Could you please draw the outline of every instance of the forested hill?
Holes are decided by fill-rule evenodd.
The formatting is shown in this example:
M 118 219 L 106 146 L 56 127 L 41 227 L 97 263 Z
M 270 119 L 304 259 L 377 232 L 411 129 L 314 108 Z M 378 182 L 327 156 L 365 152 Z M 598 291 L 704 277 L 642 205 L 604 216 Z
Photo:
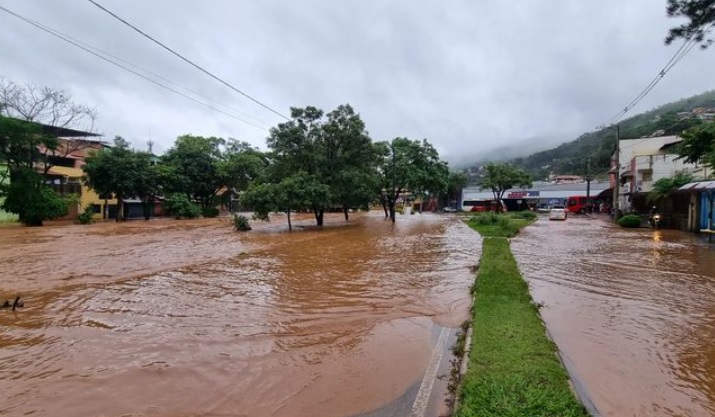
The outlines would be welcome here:
M 608 171 L 611 154 L 615 145 L 615 128 L 605 128 L 600 130 L 583 134 L 578 138 L 554 148 L 538 152 L 526 157 L 516 158 L 512 162 L 528 171 L 536 179 L 545 179 L 550 173 L 559 174 L 578 174 L 583 175 L 587 173 L 589 156 L 591 163 L 591 172 L 596 175 L 604 174 Z M 620 133 L 621 139 L 632 139 L 650 136 L 673 135 L 679 134 L 686 129 L 703 122 L 696 118 L 682 119 L 676 115 L 681 112 L 689 112 L 697 108 L 715 108 L 715 90 L 660 106 L 655 109 L 632 117 L 620 122 Z

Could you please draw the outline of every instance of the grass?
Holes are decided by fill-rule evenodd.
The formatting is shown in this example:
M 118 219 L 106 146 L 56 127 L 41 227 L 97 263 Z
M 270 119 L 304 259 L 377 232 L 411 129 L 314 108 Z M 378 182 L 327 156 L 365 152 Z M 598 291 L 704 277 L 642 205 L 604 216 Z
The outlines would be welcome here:
M 469 225 L 480 233 L 483 237 L 513 237 L 524 227 L 531 223 L 538 216 L 531 212 L 513 212 L 502 214 L 498 214 L 491 212 L 473 214 L 467 221 Z
M 536 306 L 532 301 L 527 284 L 522 278 L 511 252 L 508 240 L 500 237 L 512 236 L 519 230 L 517 226 L 530 220 L 504 217 L 509 221 L 499 220 L 497 224 L 478 224 L 480 220 L 470 219 L 469 224 L 485 236 L 500 236 L 484 239 L 482 256 L 475 287 L 473 334 L 468 369 L 459 392 L 460 400 L 456 416 L 461 417 L 586 417 L 588 413 L 570 390 L 567 373 L 556 356 L 556 347 L 547 337 Z

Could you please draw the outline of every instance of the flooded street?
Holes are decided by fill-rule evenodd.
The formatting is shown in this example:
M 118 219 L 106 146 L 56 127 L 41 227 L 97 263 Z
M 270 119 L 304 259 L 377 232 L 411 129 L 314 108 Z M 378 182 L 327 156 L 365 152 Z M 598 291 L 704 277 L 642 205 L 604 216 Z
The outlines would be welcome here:
M 603 220 L 570 218 L 565 222 L 550 222 L 542 218 L 512 241 L 512 249 L 536 302 L 543 303 L 541 313 L 575 380 L 603 416 L 715 416 L 715 272 L 715 245 L 708 245 L 692 235 L 670 230 L 655 231 L 647 229 L 629 230 L 617 228 Z
M 442 328 L 455 328 L 469 315 L 469 289 L 482 243 L 478 235 L 454 217 L 431 215 L 399 216 L 394 227 L 377 212 L 356 216 L 347 224 L 337 215 L 328 217 L 322 230 L 305 227 L 288 234 L 285 219 L 279 217 L 246 233 L 234 232 L 227 218 L 190 221 L 164 220 L 37 228 L 0 228 L 0 299 L 13 297 L 17 292 L 25 296 L 25 308 L 15 312 L 0 310 L 0 416 L 34 415 L 39 416 L 354 416 L 387 406 L 419 387 Z M 311 225 L 311 217 L 299 217 L 297 225 Z

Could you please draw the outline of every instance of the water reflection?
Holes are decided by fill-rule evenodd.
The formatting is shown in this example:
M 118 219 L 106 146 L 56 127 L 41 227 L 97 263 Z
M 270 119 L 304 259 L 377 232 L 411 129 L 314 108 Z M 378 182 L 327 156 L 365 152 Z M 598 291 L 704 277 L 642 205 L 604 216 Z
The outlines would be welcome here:
M 711 343 L 715 330 L 715 248 L 700 244 L 693 236 L 670 230 L 626 230 L 614 227 L 605 221 L 574 218 L 555 227 L 545 221 L 538 222 L 513 241 L 513 248 L 519 264 L 530 283 L 535 300 L 546 304 L 542 313 L 558 345 L 573 364 L 573 371 L 604 416 L 709 416 L 715 414 L 715 348 Z
M 227 221 L 156 222 L 31 229 L 0 230 L 0 262 L 2 269 L 0 296 L 20 291 L 26 295 L 26 308 L 16 314 L 0 315 L 0 415 L 92 416 L 97 415 L 237 415 L 264 416 L 341 416 L 368 411 L 394 400 L 419 379 L 430 356 L 434 324 L 455 327 L 467 316 L 470 303 L 468 289 L 473 279 L 470 267 L 478 260 L 479 237 L 455 218 L 425 215 L 401 217 L 394 226 L 376 214 L 359 217 L 347 225 L 335 216 L 324 230 L 309 229 L 287 234 L 283 222 L 264 223 L 246 235 L 232 232 Z M 67 254 L 70 247 L 82 255 L 68 261 Z M 298 216 L 298 226 L 310 222 Z

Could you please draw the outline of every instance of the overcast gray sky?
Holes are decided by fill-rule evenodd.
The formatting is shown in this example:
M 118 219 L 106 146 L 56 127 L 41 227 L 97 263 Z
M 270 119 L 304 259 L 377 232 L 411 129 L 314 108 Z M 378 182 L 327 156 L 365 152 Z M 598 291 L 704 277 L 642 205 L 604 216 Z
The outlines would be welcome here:
M 558 143 L 570 140 L 616 113 L 655 76 L 679 46 L 662 43 L 669 27 L 677 23 L 665 15 L 665 0 L 553 0 L 411 1 L 345 0 L 338 1 L 242 0 L 96 0 L 103 5 L 247 93 L 287 115 L 291 106 L 313 105 L 328 110 L 349 102 L 363 117 L 374 141 L 403 136 L 415 139 L 427 138 L 454 164 L 506 145 L 525 146 L 525 141 Z M 18 82 L 51 86 L 70 90 L 77 101 L 96 107 L 100 115 L 96 127 L 109 138 L 120 134 L 140 148 L 151 138 L 160 152 L 169 148 L 177 135 L 188 133 L 238 138 L 265 149 L 266 132 L 201 106 L 125 72 L 0 11 L 0 74 Z M 0 0 L 0 5 L 156 73 L 214 100 L 212 105 L 268 128 L 282 119 L 207 77 L 83 0 Z M 715 50 L 693 50 L 634 111 L 633 115 L 660 104 L 715 88 Z

